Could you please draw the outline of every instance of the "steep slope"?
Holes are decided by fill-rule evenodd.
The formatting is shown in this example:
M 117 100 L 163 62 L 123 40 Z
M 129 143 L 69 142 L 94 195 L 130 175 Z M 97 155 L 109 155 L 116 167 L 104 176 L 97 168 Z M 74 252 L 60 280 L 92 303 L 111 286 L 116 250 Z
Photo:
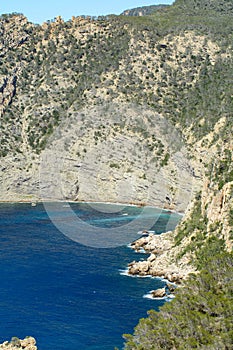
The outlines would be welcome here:
M 15 14 L 1 17 L 1 61 L 0 65 L 1 125 L 1 165 L 0 170 L 1 200 L 46 200 L 56 199 L 130 202 L 142 205 L 151 204 L 166 208 L 185 211 L 183 220 L 173 233 L 162 235 L 161 240 L 167 240 L 169 249 L 159 250 L 154 246 L 148 261 L 131 264 L 132 268 L 147 264 L 149 273 L 152 264 L 154 269 L 162 263 L 165 271 L 171 275 L 178 274 L 179 280 L 185 278 L 192 271 L 196 276 L 185 282 L 188 289 L 180 289 L 175 300 L 163 309 L 161 313 L 140 322 L 134 336 L 128 338 L 126 349 L 216 349 L 229 349 L 232 335 L 231 309 L 228 301 L 232 295 L 232 271 L 231 254 L 233 237 L 232 233 L 233 195 L 232 143 L 233 109 L 232 90 L 233 72 L 232 49 L 232 1 L 189 1 L 177 0 L 173 6 L 166 7 L 147 16 L 112 16 L 97 18 L 73 17 L 71 21 L 65 22 L 60 18 L 39 26 L 29 23 L 24 16 Z M 165 317 L 169 318 L 168 326 L 164 327 Z M 185 318 L 179 313 L 183 305 Z
M 154 12 L 164 8 L 168 6 L 169 5 L 150 5 L 152 6 L 148 6 L 138 7 L 133 9 L 125 10 L 122 14 L 122 15 L 127 16 L 144 16 L 152 14 Z
M 189 14 L 193 15 L 196 11 L 200 13 L 200 11 L 208 11 L 208 15 L 211 15 L 211 11 L 213 14 L 214 12 L 219 14 L 217 15 L 222 15 L 226 14 L 228 15 L 233 13 L 233 4 L 231 0 L 187 0 L 189 1 L 181 0 L 176 0 L 175 4 L 180 7 L 182 8 L 182 7 L 186 10 L 193 11 Z
M 189 64 L 191 52 L 187 57 L 181 58 L 183 50 L 180 46 L 176 49 L 176 43 L 184 39 L 165 38 L 166 42 L 171 41 L 167 51 L 163 40 L 159 36 L 150 48 L 149 44 L 153 37 L 152 32 L 149 37 L 146 30 L 137 38 L 138 32 L 117 18 L 94 21 L 90 19 L 74 18 L 66 24 L 59 18 L 53 23 L 46 23 L 41 27 L 30 25 L 23 16 L 13 16 L 3 20 L 12 36 L 19 18 L 24 23 L 23 34 L 31 37 L 10 52 L 15 65 L 20 54 L 20 70 L 15 73 L 14 65 L 10 64 L 9 55 L 3 57 L 4 74 L 14 74 L 17 81 L 17 91 L 14 95 L 14 102 L 4 99 L 4 105 L 9 107 L 3 112 L 2 135 L 2 189 L 1 200 L 28 199 L 34 200 L 41 198 L 39 175 L 40 159 L 44 159 L 54 143 L 54 139 L 57 135 L 60 144 L 59 158 L 64 160 L 62 172 L 66 174 L 63 186 L 64 193 L 53 193 L 45 184 L 46 193 L 51 193 L 50 198 L 79 200 L 106 200 L 145 203 L 153 204 L 184 211 L 192 195 L 200 185 L 201 166 L 194 166 L 193 161 L 189 159 L 181 134 L 163 115 L 170 113 L 169 103 L 174 97 L 177 84 L 182 85 L 183 79 L 191 73 L 192 63 L 187 70 L 180 66 L 179 59 Z M 50 180 L 54 178 L 50 163 L 42 162 L 43 173 L 51 174 L 49 179 L 42 179 L 52 185 Z M 214 57 L 217 46 L 208 43 L 206 49 L 209 54 Z M 191 44 L 194 50 L 203 52 L 199 42 Z M 92 179 L 87 190 L 85 183 L 87 177 Z M 175 61 L 170 65 L 165 65 L 161 60 Z M 198 75 L 200 66 L 191 74 Z M 116 150 L 107 145 L 114 142 Z M 177 79 L 171 78 L 178 70 Z M 127 196 L 125 192 L 125 187 L 130 187 Z M 134 60 L 136 52 L 139 60 Z M 98 160 L 95 166 L 93 159 Z M 108 126 L 104 120 L 110 121 Z M 102 174 L 97 170 L 100 166 Z
M 179 121 L 186 139 L 188 149 L 192 148 L 192 154 L 205 166 L 206 170 L 203 175 L 203 188 L 190 205 L 183 220 L 173 234 L 163 234 L 159 243 L 153 237 L 149 244 L 143 245 L 152 253 L 146 262 L 137 262 L 130 265 L 130 270 L 137 274 L 142 274 L 146 267 L 148 273 L 161 276 L 161 270 L 169 280 L 180 282 L 183 278 L 187 278 L 184 288 L 177 288 L 175 300 L 160 309 L 159 313 L 149 311 L 149 318 L 140 320 L 136 328 L 133 336 L 125 335 L 126 340 L 125 349 L 146 349 L 232 349 L 232 290 L 233 276 L 232 261 L 233 223 L 232 219 L 233 207 L 233 162 L 232 125 L 233 121 L 232 110 L 232 45 L 221 46 L 222 58 L 217 60 L 214 65 L 204 68 L 196 85 L 188 94 L 187 104 L 182 110 Z M 223 2 L 206 1 L 202 2 L 177 1 L 172 11 L 184 11 L 184 17 L 189 18 L 187 25 L 191 25 L 202 31 L 201 25 L 208 25 L 209 33 L 214 19 L 218 20 L 220 15 L 225 16 L 225 22 L 230 15 L 232 22 L 232 2 L 227 1 Z M 196 21 L 195 15 L 199 15 L 199 25 Z M 192 271 L 196 273 L 190 277 L 187 275 Z M 220 39 L 221 26 L 217 35 Z M 228 34 L 226 42 L 230 43 Z M 202 11 L 205 19 L 200 16 Z

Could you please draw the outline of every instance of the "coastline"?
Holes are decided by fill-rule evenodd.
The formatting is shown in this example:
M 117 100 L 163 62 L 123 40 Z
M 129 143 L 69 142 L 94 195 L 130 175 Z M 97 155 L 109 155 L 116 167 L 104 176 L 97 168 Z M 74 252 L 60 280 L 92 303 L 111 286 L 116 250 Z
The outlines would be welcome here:
M 144 296 L 147 295 L 147 291 L 154 288 L 154 282 L 153 282 L 151 287 L 149 288 L 142 288 L 142 292 L 139 295 L 140 300 L 141 298 L 141 302 L 144 306 L 147 303 L 146 296 L 144 300 Z M 26 205 L 22 204 L 22 209 L 23 207 L 24 209 L 25 215 L 30 212 L 34 215 L 33 210 L 35 208 L 31 208 L 31 201 L 27 201 L 27 203 Z M 60 201 L 60 206 L 61 208 L 63 204 L 68 203 L 67 201 Z M 21 203 L 18 202 L 15 206 L 20 208 L 20 205 Z M 43 208 L 41 204 L 40 207 L 39 206 L 38 210 L 43 210 Z M 127 259 L 128 261 L 130 260 L 130 256 L 129 254 Z M 130 298 L 130 293 L 127 292 L 127 297 L 129 296 Z M 12 205 L 5 204 L 10 208 L 12 207 L 10 206 Z M 155 214 L 156 212 L 160 213 L 160 210 L 156 211 L 155 210 Z M 144 280 L 142 283 L 143 286 L 141 287 L 144 287 Z M 38 340 L 39 342 L 39 338 L 37 335 L 36 337 Z M 153 209 L 152 211 L 150 209 L 150 213 L 151 212 L 153 213 Z M 87 260 L 89 260 L 89 258 L 87 255 Z M 119 260 L 117 263 L 119 267 Z M 13 206 L 12 206 L 13 209 L 15 207 Z M 2 204 L 4 205 L 6 202 Z M 136 211 L 140 211 L 140 209 Z M 19 211 L 20 213 L 20 209 L 19 208 Z M 133 208 L 132 211 L 134 212 Z M 117 210 L 119 209 L 117 208 L 116 208 Z M 131 210 L 128 211 L 131 212 Z M 164 216 L 167 217 L 167 215 Z M 148 278 L 150 278 L 149 275 Z M 120 210 L 120 207 L 119 208 Z M 11 212 L 11 209 L 10 210 Z M 126 210 L 127 212 L 127 209 Z M 30 237 L 29 238 L 30 240 Z M 125 266 L 125 263 L 124 264 Z M 128 304 L 128 301 L 127 302 Z M 33 333 L 32 334 L 33 336 Z
M 148 291 L 144 290 L 146 291 L 141 294 L 141 298 L 143 298 L 143 303 L 146 303 L 146 299 L 161 300 L 165 302 L 169 302 L 173 299 L 172 294 L 167 294 L 163 296 L 159 297 L 152 297 L 152 295 L 148 289 Z M 71 201 L 65 200 L 67 201 L 46 201 L 46 203 L 52 203 L 59 202 L 62 206 L 63 204 L 76 203 L 97 203 L 104 204 L 109 205 L 107 204 L 120 205 L 118 206 L 124 205 L 131 206 L 135 207 L 137 205 L 130 203 L 121 203 L 101 202 L 91 202 L 93 201 L 87 202 L 81 201 L 79 202 L 75 201 Z M 15 201 L 17 202 L 10 201 L 0 202 L 0 203 L 5 204 L 10 204 L 8 203 L 15 204 L 28 204 L 30 207 L 33 201 L 29 200 L 26 201 Z M 161 211 L 168 211 L 172 212 L 168 209 L 159 208 L 157 209 L 161 209 Z M 43 204 L 43 201 L 37 201 L 39 202 L 34 202 L 37 204 Z M 155 278 L 155 276 L 151 276 L 148 274 L 149 275 L 143 277 L 152 278 L 150 277 Z M 153 206 L 149 206 L 147 207 L 156 208 Z M 159 277 L 158 278 L 162 280 L 164 278 Z M 139 277 L 135 275 L 134 277 Z M 28 210 L 30 210 L 29 206 Z M 165 283 L 166 285 L 166 281 L 164 281 Z M 36 346 L 35 349 L 37 349 Z M 9 350 L 11 349 L 10 347 Z M 25 350 L 27 349 L 26 347 Z
M 179 252 L 178 248 L 174 245 L 174 239 L 175 229 L 174 231 L 170 231 L 159 234 L 150 233 L 149 235 L 143 236 L 130 244 L 129 248 L 133 249 L 136 252 L 143 252 L 146 254 L 150 254 L 147 259 L 136 261 L 129 263 L 126 272 L 129 276 L 142 277 L 156 277 L 164 279 L 169 283 L 174 283 L 178 285 L 182 284 L 184 280 L 188 277 L 190 273 L 194 273 L 197 269 L 190 265 L 190 261 L 185 257 L 177 263 L 175 258 Z
M 174 251 L 173 242 L 175 227 L 174 230 L 161 233 L 162 234 L 153 234 L 152 231 L 147 231 L 147 235 L 143 234 L 143 231 L 138 231 L 141 233 L 141 237 L 127 245 L 129 248 L 141 253 L 150 254 L 148 258 L 143 260 L 137 261 L 129 262 L 127 267 L 123 273 L 128 276 L 135 277 L 144 277 L 157 278 L 164 280 L 168 283 L 180 284 L 182 280 L 186 278 L 190 272 L 194 270 L 185 268 L 179 264 L 175 264 L 170 260 L 173 255 L 172 249 Z M 0 204 L 28 204 L 34 207 L 38 204 L 55 203 L 59 203 L 65 205 L 80 203 L 109 205 L 148 208 L 155 208 L 165 212 L 167 212 L 179 215 L 183 218 L 184 214 L 167 208 L 160 208 L 151 204 L 130 202 L 131 203 L 120 202 L 90 201 L 92 200 L 82 201 L 63 200 L 53 199 L 41 199 L 33 200 L 28 198 L 26 199 L 0 201 Z
M 37 204 L 50 203 L 73 204 L 78 203 L 76 204 L 83 203 L 92 204 L 90 203 L 96 204 L 113 205 L 120 206 L 139 207 L 156 208 L 161 210 L 179 215 L 183 217 L 185 215 L 185 211 L 177 211 L 173 209 L 165 208 L 157 206 L 152 203 L 130 202 L 118 202 L 104 201 L 86 200 L 82 200 L 78 201 L 74 200 L 67 200 L 55 199 L 57 198 L 51 199 L 34 198 L 30 199 L 9 199 L 5 200 L 1 199 L 0 204 L 6 204 L 4 203 L 13 204 L 30 204 L 34 203 Z

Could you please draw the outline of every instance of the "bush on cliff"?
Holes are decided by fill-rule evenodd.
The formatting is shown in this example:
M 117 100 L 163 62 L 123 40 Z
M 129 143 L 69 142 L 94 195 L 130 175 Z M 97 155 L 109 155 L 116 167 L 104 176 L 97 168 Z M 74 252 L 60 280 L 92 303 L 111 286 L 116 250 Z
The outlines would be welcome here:
M 159 312 L 153 311 L 149 311 L 149 317 L 141 319 L 139 323 L 136 327 L 133 335 L 125 335 L 126 342 L 125 346 L 125 350 L 147 350 L 154 349 L 158 350 L 175 349 L 232 349 L 233 337 L 233 254 L 224 251 L 224 242 L 212 237 L 204 246 L 200 253 L 197 265 L 201 270 L 199 274 L 190 276 L 185 287 L 177 289 L 175 300 L 162 306 Z

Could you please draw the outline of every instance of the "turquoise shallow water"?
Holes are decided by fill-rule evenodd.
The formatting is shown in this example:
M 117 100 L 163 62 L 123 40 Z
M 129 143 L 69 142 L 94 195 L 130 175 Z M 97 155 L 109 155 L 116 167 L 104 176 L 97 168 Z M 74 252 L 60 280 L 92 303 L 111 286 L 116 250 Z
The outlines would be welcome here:
M 142 298 L 149 290 L 162 287 L 165 283 L 157 279 L 145 278 L 133 278 L 120 274 L 131 260 L 145 258 L 145 255 L 134 253 L 126 244 L 139 237 L 137 230 L 152 229 L 159 233 L 175 227 L 180 219 L 179 215 L 152 208 L 146 209 L 142 216 L 142 209 L 135 207 L 122 207 L 114 205 L 106 205 L 72 204 L 68 205 L 54 203 L 46 206 L 47 212 L 42 204 L 33 207 L 29 204 L 0 204 L 0 268 L 1 274 L 0 297 L 0 343 L 14 336 L 22 338 L 30 334 L 36 338 L 39 350 L 108 350 L 123 346 L 122 334 L 132 332 L 139 318 L 146 316 L 147 309 L 157 308 L 165 302 L 161 300 L 156 301 Z M 154 226 L 147 226 L 148 222 Z

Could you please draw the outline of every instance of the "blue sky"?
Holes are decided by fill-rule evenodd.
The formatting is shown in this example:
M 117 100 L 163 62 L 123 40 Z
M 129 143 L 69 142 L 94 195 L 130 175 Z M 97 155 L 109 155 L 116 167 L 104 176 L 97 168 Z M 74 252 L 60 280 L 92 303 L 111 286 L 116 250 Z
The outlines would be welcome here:
M 172 0 L 154 0 L 149 1 L 145 0 L 115 0 L 117 1 L 102 0 L 98 1 L 94 0 L 35 0 L 37 1 L 29 0 L 2 0 L 0 4 L 0 14 L 16 12 L 23 13 L 31 21 L 35 23 L 40 23 L 52 19 L 57 16 L 60 15 L 66 20 L 70 19 L 72 15 L 76 16 L 81 15 L 95 15 L 118 14 L 127 9 L 137 7 L 158 4 L 172 4 Z

